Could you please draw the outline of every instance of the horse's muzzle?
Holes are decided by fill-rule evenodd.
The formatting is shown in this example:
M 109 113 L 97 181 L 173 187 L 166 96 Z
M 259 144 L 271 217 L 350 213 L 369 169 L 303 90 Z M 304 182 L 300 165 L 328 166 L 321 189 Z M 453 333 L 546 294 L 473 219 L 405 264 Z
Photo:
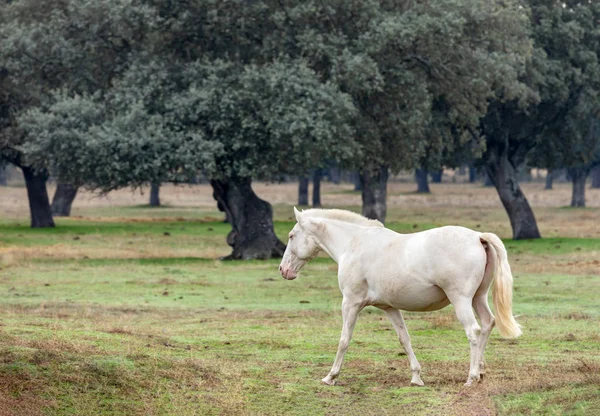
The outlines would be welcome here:
M 279 270 L 283 278 L 287 280 L 292 280 L 296 278 L 297 276 L 297 272 L 288 267 L 284 267 L 280 265 Z

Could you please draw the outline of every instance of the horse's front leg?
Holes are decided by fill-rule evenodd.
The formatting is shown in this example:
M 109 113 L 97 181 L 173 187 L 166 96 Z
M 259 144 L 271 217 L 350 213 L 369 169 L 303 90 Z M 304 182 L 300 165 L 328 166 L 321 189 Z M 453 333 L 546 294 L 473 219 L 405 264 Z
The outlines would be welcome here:
M 342 312 L 343 324 L 341 336 L 335 360 L 331 370 L 327 376 L 321 380 L 322 382 L 328 385 L 335 385 L 335 378 L 339 375 L 345 354 L 348 348 L 357 319 L 359 313 L 362 308 L 361 303 L 350 300 L 345 296 L 342 303 Z

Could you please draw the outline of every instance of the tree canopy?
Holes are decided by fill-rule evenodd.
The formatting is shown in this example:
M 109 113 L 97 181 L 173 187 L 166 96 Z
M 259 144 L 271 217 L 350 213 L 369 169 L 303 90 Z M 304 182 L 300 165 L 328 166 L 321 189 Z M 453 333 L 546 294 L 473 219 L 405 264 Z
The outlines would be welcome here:
M 32 0 L 17 0 L 4 5 L 0 21 L 0 156 L 44 180 L 48 173 L 75 184 L 106 191 L 122 187 L 169 181 L 182 182 L 201 174 L 212 180 L 219 206 L 231 215 L 251 212 L 250 208 L 233 209 L 234 194 L 252 199 L 251 179 L 275 179 L 284 174 L 302 174 L 334 161 L 359 170 L 363 184 L 363 214 L 384 220 L 387 173 L 419 167 L 431 170 L 463 162 L 468 156 L 481 158 L 509 214 L 515 238 L 539 237 L 533 213 L 518 185 L 517 174 L 524 165 L 588 167 L 596 149 L 600 69 L 598 65 L 600 5 L 590 1 L 512 0 L 335 0 L 327 2 L 288 0 L 239 0 L 174 2 L 163 0 L 52 0 L 42 9 Z M 232 227 L 241 236 L 242 220 Z M 269 207 L 258 210 L 269 216 Z
M 515 100 L 508 99 L 492 100 L 480 126 L 480 133 L 486 137 L 486 152 L 482 160 L 497 189 L 511 220 L 514 238 L 535 238 L 540 236 L 533 213 L 518 184 L 517 174 L 528 165 L 534 165 L 551 168 L 557 166 L 574 166 L 585 162 L 594 152 L 594 145 L 591 140 L 592 118 L 596 117 L 599 103 L 598 96 L 600 76 L 598 64 L 598 25 L 600 8 L 596 2 L 580 1 L 567 2 L 544 0 L 529 0 L 533 48 L 533 52 L 520 79 L 528 90 L 523 99 Z

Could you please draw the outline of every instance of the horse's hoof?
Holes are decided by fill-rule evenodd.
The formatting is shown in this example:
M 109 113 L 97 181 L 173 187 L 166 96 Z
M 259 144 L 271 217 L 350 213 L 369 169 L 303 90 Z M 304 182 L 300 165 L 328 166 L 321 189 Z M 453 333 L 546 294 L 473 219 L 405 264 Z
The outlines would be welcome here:
M 411 380 L 411 384 L 417 386 L 424 386 L 424 382 L 420 379 L 414 380 L 415 379 Z
M 328 376 L 321 380 L 322 382 L 323 383 L 330 386 L 334 386 L 336 382 L 335 379 L 332 379 Z
M 464 386 L 468 387 L 472 385 L 473 383 L 473 381 L 480 382 L 481 380 L 481 376 L 476 376 L 478 377 L 469 378 L 465 384 Z

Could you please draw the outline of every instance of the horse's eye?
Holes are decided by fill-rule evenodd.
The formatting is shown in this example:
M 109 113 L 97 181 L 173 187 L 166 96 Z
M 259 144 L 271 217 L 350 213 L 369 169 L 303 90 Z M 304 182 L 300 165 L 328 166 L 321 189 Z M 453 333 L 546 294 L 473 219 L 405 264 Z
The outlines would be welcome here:
M 291 235 L 289 237 L 290 240 L 294 238 L 293 237 L 295 236 Z

